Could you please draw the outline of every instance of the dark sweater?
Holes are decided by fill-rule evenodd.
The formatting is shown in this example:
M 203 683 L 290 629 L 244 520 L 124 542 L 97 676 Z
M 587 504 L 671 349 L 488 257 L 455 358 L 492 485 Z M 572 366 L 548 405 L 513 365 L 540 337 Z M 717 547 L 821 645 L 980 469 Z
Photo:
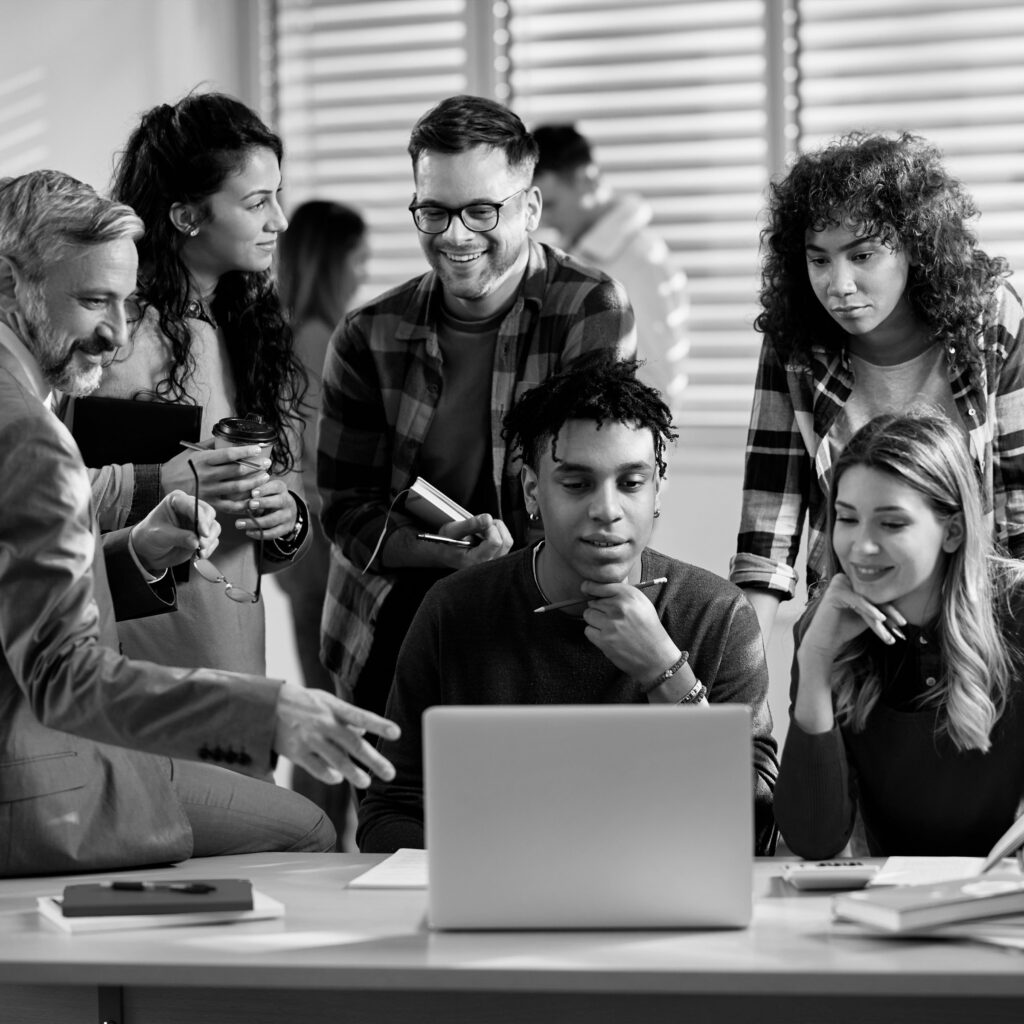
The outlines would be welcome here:
M 791 719 L 775 794 L 775 813 L 784 839 L 793 852 L 808 859 L 827 859 L 839 853 L 849 841 L 859 807 L 871 855 L 983 856 L 1014 820 L 1024 789 L 1024 699 L 1011 691 L 1009 704 L 993 731 L 989 753 L 958 751 L 947 737 L 937 735 L 937 709 L 921 709 L 920 699 L 941 676 L 939 644 L 935 635 L 907 625 L 907 641 L 888 646 L 872 636 L 868 652 L 881 668 L 882 694 L 861 732 L 840 725 L 823 734 L 808 734 Z M 796 625 L 797 645 L 809 621 L 806 614 Z M 800 682 L 794 657 L 792 699 Z M 1019 629 L 1010 615 L 1004 628 Z
M 546 602 L 533 580 L 530 548 L 456 573 L 434 585 L 425 598 L 403 643 L 386 713 L 402 727 L 402 739 L 379 746 L 395 765 L 397 778 L 389 784 L 375 779 L 360 806 L 357 842 L 362 852 L 392 852 L 401 847 L 423 847 L 423 791 L 420 719 L 426 708 L 438 704 L 556 704 L 643 703 L 647 700 L 638 683 L 621 672 L 585 637 L 583 620 L 557 611 L 537 616 L 532 610 Z M 642 578 L 668 577 L 669 583 L 647 591 L 665 628 L 680 650 L 688 650 L 694 673 L 708 686 L 710 703 L 741 702 L 752 709 L 756 853 L 771 853 L 776 840 L 771 795 L 777 772 L 777 753 L 767 701 L 768 677 L 759 625 L 741 590 L 709 572 L 646 549 L 642 557 Z

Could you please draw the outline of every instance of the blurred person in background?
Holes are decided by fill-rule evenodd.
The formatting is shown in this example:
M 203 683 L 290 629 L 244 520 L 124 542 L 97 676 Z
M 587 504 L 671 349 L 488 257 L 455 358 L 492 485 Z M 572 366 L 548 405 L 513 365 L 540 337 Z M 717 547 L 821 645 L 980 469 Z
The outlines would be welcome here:
M 295 349 L 307 372 L 308 388 L 303 401 L 302 475 L 311 515 L 310 548 L 303 558 L 275 577 L 289 599 L 298 656 L 306 685 L 333 692 L 332 680 L 319 658 L 320 624 L 328 578 L 330 545 L 319 522 L 320 501 L 316 487 L 316 434 L 323 367 L 329 339 L 366 280 L 369 249 L 366 223 L 356 210 L 331 200 L 310 200 L 295 208 L 279 244 L 277 269 L 279 294 L 293 333 Z M 348 798 L 347 784 L 328 786 L 300 768 L 293 770 L 292 787 L 327 810 L 341 841 L 346 829 Z
M 533 179 L 543 197 L 542 227 L 551 227 L 559 234 L 561 247 L 581 261 L 603 271 L 624 285 L 636 317 L 638 359 L 643 361 L 637 376 L 644 382 L 662 392 L 676 416 L 686 381 L 681 365 L 689 349 L 686 332 L 689 307 L 685 272 L 676 265 L 666 243 L 650 226 L 653 214 L 650 204 L 637 194 L 618 194 L 605 182 L 588 140 L 572 125 L 543 125 L 533 131 L 540 152 Z

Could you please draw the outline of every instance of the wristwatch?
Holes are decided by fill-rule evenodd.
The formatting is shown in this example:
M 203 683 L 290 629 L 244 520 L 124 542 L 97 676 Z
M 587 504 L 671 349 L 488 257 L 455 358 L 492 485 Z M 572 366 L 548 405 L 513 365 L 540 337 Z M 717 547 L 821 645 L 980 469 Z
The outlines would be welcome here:
M 291 531 L 279 539 L 279 543 L 287 546 L 295 544 L 301 535 L 306 523 L 305 518 L 301 504 L 296 502 L 296 521 Z

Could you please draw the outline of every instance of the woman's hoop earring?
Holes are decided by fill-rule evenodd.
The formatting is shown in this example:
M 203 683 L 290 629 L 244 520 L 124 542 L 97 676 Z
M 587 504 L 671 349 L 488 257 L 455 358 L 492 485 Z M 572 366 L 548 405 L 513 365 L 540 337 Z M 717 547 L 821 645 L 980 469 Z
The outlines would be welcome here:
M 659 507 L 657 510 L 656 508 L 653 514 L 653 518 L 658 519 L 661 515 L 661 511 Z

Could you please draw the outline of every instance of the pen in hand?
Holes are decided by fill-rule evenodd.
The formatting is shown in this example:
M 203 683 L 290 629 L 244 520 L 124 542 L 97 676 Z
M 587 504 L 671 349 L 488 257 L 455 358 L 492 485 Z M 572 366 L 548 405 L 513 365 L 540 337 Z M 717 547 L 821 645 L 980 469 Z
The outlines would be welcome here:
M 417 538 L 426 541 L 451 545 L 468 547 L 472 546 L 472 541 L 467 539 L 453 538 L 431 533 L 417 533 Z
M 160 883 L 140 881 L 114 881 L 103 883 L 103 887 L 116 891 L 165 891 L 189 894 L 206 894 L 216 891 L 216 887 L 205 883 L 192 882 L 188 883 Z
M 591 599 L 585 596 L 581 596 L 580 598 L 572 599 L 551 603 L 534 609 L 534 613 L 538 614 L 571 606 L 588 602 Z M 636 589 L 643 590 L 655 586 L 664 584 L 668 582 L 667 577 L 659 577 L 649 580 L 640 582 L 635 585 Z

